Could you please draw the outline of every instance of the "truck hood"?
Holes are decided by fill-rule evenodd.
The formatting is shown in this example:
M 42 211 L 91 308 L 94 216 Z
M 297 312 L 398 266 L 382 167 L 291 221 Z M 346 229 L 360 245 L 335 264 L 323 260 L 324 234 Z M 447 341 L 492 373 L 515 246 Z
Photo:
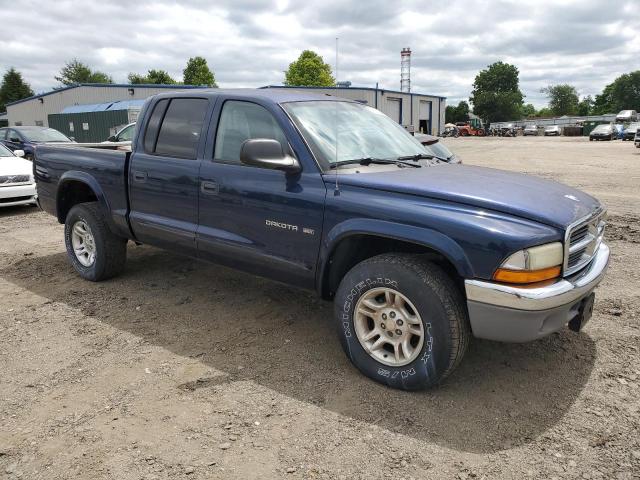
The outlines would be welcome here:
M 483 167 L 444 164 L 420 169 L 408 168 L 398 168 L 381 172 L 345 174 L 339 177 L 339 184 L 415 195 L 469 205 L 510 214 L 564 229 L 575 221 L 592 213 L 600 207 L 599 201 L 586 193 L 557 182 L 528 175 Z M 335 174 L 325 174 L 325 182 L 335 182 Z

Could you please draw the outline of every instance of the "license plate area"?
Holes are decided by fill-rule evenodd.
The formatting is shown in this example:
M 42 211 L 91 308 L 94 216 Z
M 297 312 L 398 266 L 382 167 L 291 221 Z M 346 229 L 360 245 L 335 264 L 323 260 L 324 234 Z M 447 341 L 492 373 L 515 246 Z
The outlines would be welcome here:
M 582 330 L 592 317 L 594 305 L 595 293 L 592 293 L 583 299 L 582 299 L 578 307 L 578 311 L 576 315 L 569 323 L 569 328 L 574 331 L 578 332 Z

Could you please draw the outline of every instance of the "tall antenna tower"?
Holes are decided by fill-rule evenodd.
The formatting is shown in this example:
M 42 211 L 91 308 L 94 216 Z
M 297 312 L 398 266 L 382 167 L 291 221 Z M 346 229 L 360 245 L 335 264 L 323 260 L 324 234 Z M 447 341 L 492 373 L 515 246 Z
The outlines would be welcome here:
M 411 68 L 411 51 L 409 47 L 406 47 L 401 50 L 401 91 L 409 93 L 411 90 L 410 72 Z

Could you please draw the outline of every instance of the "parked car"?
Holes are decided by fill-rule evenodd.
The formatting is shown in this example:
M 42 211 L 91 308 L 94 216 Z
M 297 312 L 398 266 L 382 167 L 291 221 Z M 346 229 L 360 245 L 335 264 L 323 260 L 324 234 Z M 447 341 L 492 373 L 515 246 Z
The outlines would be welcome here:
M 590 141 L 597 140 L 613 140 L 617 137 L 614 129 L 612 125 L 606 124 L 602 124 L 596 126 L 590 133 L 589 137 Z
M 637 111 L 633 110 L 622 110 L 617 114 L 616 118 L 616 122 L 621 123 L 633 122 L 638 121 L 638 116 Z
M 101 143 L 112 143 L 131 142 L 134 133 L 136 122 L 128 124 L 124 127 L 114 135 L 108 137 L 106 141 Z
M 36 201 L 36 187 L 32 173 L 33 165 L 30 161 L 23 159 L 24 153 L 22 150 L 11 151 L 0 143 L 0 207 L 32 204 L 35 205 Z
M 546 126 L 544 130 L 544 136 L 560 136 L 562 133 L 561 127 L 558 125 L 549 125 L 551 126 Z
M 0 142 L 11 150 L 22 150 L 26 159 L 33 160 L 34 150 L 36 145 L 47 143 L 69 143 L 73 141 L 60 132 L 54 129 L 46 127 L 30 126 L 15 126 L 0 128 Z
M 624 131 L 623 140 L 629 140 L 634 141 L 635 136 L 640 126 L 640 122 L 632 122 Z
M 359 102 L 305 92 L 258 90 L 169 92 L 151 97 L 143 105 L 130 152 L 46 145 L 37 147 L 34 168 L 41 207 L 63 223 L 68 259 L 81 277 L 94 282 L 118 275 L 125 266 L 128 240 L 160 247 L 316 291 L 322 298 L 334 301 L 335 326 L 346 355 L 362 373 L 390 387 L 412 390 L 438 385 L 461 361 L 471 336 L 511 342 L 533 341 L 567 327 L 578 332 L 592 316 L 595 286 L 602 280 L 609 261 L 609 249 L 604 242 L 605 210 L 597 199 L 579 190 L 534 176 L 474 166 L 452 165 L 433 159 L 433 153 L 385 114 Z M 233 318 L 233 325 L 242 326 L 242 318 Z
M 526 125 L 523 131 L 523 135 L 526 136 L 530 135 L 537 136 L 538 134 L 538 129 L 536 125 Z
M 427 150 L 433 153 L 436 158 L 451 164 L 459 164 L 463 162 L 457 155 L 453 153 L 442 143 L 438 137 L 426 134 L 418 133 L 414 134 L 414 136 Z

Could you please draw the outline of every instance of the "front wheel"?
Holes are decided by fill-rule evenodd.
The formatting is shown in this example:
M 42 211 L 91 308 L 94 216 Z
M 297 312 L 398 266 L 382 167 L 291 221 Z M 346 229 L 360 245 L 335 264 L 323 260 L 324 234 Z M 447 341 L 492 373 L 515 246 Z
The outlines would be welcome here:
M 417 255 L 383 254 L 364 261 L 352 268 L 340 283 L 335 300 L 335 313 L 340 339 L 345 352 L 353 364 L 363 373 L 374 380 L 391 387 L 407 390 L 425 389 L 437 385 L 451 373 L 460 362 L 469 343 L 470 331 L 464 299 L 453 279 L 438 266 Z
M 97 202 L 77 204 L 70 210 L 65 221 L 65 243 L 68 256 L 75 270 L 85 279 L 92 281 L 101 281 L 115 276 L 123 270 L 126 260 L 126 252 L 127 240 L 113 234 L 107 225 Z

